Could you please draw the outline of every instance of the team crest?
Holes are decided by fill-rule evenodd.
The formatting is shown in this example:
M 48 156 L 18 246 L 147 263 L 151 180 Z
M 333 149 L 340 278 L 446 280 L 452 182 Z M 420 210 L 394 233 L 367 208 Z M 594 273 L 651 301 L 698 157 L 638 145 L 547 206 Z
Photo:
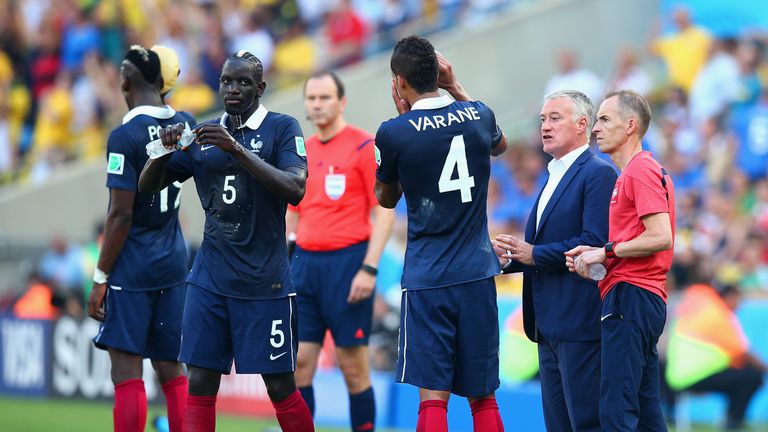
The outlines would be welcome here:
M 108 165 L 107 170 L 108 174 L 113 174 L 122 175 L 124 168 L 124 160 L 125 158 L 123 154 L 110 152 L 108 156 Z
M 252 139 L 250 143 L 250 147 L 251 147 L 253 152 L 258 154 L 263 146 L 263 143 L 260 139 L 258 142 L 254 139 Z

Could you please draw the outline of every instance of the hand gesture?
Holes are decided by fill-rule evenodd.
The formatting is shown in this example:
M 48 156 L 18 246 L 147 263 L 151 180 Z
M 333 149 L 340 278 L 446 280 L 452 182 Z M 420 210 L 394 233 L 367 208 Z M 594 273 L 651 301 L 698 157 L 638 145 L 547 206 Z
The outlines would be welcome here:
M 174 125 L 165 126 L 167 127 L 160 129 L 159 134 L 162 143 L 164 147 L 168 149 L 172 149 L 176 148 L 178 143 L 181 138 L 182 131 L 184 130 L 185 126 L 183 123 L 178 123 Z
M 533 246 L 527 243 L 523 240 L 515 236 L 504 234 L 496 235 L 496 248 L 506 250 L 505 257 L 519 262 L 525 265 L 531 266 L 536 265 L 533 256 Z
M 101 321 L 105 319 L 104 301 L 106 296 L 107 283 L 102 284 L 94 282 L 87 302 L 88 310 L 88 315 L 96 320 Z
M 194 129 L 197 143 L 202 146 L 210 145 L 214 145 L 218 147 L 223 151 L 229 153 L 233 153 L 241 149 L 242 147 L 230 134 L 225 127 L 218 123 L 216 124 L 205 124 Z
M 359 270 L 352 281 L 350 291 L 347 301 L 351 304 L 362 301 L 370 297 L 374 290 L 376 277 L 362 270 Z
M 396 108 L 398 114 L 403 114 L 409 112 L 411 108 L 410 104 L 404 99 L 400 97 L 399 93 L 397 91 L 395 79 L 393 77 L 391 86 L 392 98 Z
M 456 78 L 452 70 L 452 66 L 444 56 L 439 52 L 435 51 L 437 57 L 438 63 L 438 77 L 437 84 L 439 88 L 446 90 L 450 89 L 456 86 Z

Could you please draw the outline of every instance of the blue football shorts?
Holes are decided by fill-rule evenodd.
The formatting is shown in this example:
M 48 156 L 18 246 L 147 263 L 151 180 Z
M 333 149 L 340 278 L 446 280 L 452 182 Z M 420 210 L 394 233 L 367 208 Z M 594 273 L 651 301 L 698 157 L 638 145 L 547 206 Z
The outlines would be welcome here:
M 178 360 L 189 365 L 213 370 L 229 374 L 234 360 L 237 373 L 272 374 L 294 372 L 296 364 L 296 354 L 298 347 L 296 305 L 294 296 L 273 299 L 255 300 L 241 299 L 224 296 L 189 283 L 183 320 L 181 350 Z
M 186 285 L 182 283 L 171 288 L 145 291 L 135 291 L 108 287 L 105 300 L 105 318 L 98 333 L 93 339 L 96 347 L 103 349 L 111 348 L 139 355 L 153 360 L 176 361 L 179 354 Z
M 367 345 L 372 323 L 373 307 L 375 292 L 368 299 L 352 304 L 347 301 L 353 279 L 362 266 L 368 243 L 364 242 L 334 251 L 315 252 L 303 250 L 298 247 L 291 261 L 291 270 L 297 293 L 297 303 L 299 311 L 299 340 L 322 344 L 326 330 L 330 330 L 337 347 L 350 347 Z
M 398 382 L 411 384 L 420 388 L 447 391 L 466 397 L 482 397 L 493 393 L 499 386 L 499 324 L 495 282 L 493 278 L 440 288 L 403 290 L 401 302 L 401 320 L 396 377 Z

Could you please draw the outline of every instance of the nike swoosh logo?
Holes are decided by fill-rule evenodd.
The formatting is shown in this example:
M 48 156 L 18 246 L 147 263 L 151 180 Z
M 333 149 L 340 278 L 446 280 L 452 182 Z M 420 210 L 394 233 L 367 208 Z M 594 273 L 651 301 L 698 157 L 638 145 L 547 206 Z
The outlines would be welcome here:
M 110 288 L 114 290 L 122 290 L 122 288 L 123 287 L 119 286 L 110 285 Z
M 601 322 L 613 315 L 613 313 L 609 313 L 601 317 Z
M 201 145 L 200 148 L 201 151 L 204 151 L 211 148 L 215 147 L 215 145 Z
M 286 354 L 288 353 L 286 352 L 284 352 L 275 356 L 274 354 L 270 354 L 270 360 L 273 361 L 281 357 Z

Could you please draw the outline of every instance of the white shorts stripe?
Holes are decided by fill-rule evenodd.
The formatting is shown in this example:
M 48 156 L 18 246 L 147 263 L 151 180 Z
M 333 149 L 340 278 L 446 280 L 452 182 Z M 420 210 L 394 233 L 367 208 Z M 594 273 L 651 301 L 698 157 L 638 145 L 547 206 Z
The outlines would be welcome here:
M 292 301 L 289 296 L 288 300 L 289 302 L 289 321 L 288 326 L 289 324 L 290 343 L 291 359 L 292 365 L 291 367 L 294 372 L 295 370 L 295 355 L 293 335 L 292 328 Z
M 408 307 L 408 292 L 404 290 L 405 300 L 404 304 L 405 308 L 405 314 L 403 322 L 403 368 L 401 378 L 401 382 L 404 382 L 405 372 L 406 372 L 407 356 L 407 329 Z

